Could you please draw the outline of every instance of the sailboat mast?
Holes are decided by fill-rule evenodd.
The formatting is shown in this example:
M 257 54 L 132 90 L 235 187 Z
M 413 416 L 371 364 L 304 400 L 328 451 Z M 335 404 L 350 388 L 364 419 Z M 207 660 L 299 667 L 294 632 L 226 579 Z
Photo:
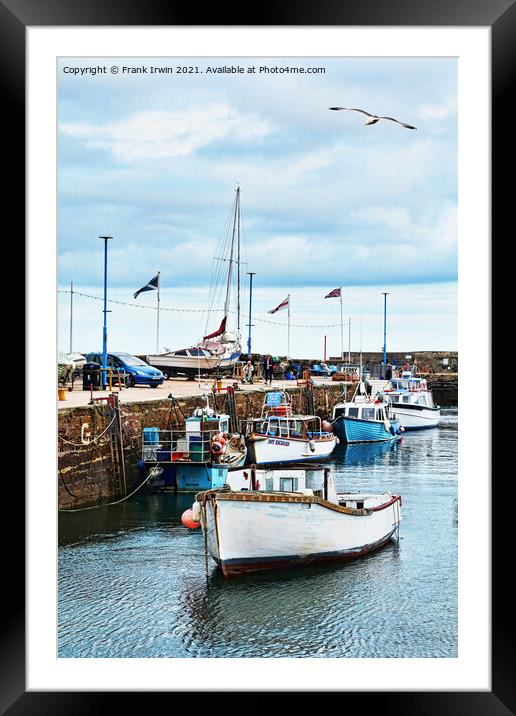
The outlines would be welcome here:
M 235 209 L 234 214 L 230 254 L 229 263 L 228 275 L 224 308 L 224 314 L 227 318 L 229 311 L 229 307 L 231 291 L 231 283 L 233 267 L 233 263 L 235 235 L 237 224 L 237 219 L 239 203 L 239 186 L 236 191 Z
M 238 204 L 237 221 L 237 332 L 240 337 L 240 193 L 239 195 L 240 189 L 238 186 L 236 200 Z

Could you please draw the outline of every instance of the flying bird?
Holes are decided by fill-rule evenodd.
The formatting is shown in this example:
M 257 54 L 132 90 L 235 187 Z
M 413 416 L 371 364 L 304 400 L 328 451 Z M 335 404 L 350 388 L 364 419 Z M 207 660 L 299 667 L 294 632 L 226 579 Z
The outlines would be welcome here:
M 328 109 L 337 111 L 341 110 L 348 111 L 354 111 L 359 112 L 367 116 L 368 118 L 365 123 L 365 125 L 371 125 L 376 124 L 379 120 L 383 119 L 392 121 L 397 123 L 406 128 L 411 129 L 418 129 L 411 125 L 402 122 L 394 118 L 390 117 L 382 116 L 378 116 L 357 108 L 331 107 Z

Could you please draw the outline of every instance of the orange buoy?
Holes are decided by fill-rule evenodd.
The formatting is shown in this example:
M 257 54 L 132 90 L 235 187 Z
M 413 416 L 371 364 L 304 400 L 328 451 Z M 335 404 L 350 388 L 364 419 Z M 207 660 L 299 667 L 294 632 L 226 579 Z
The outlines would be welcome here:
M 193 513 L 192 509 L 188 509 L 184 511 L 181 517 L 182 524 L 186 527 L 192 529 L 198 528 L 201 524 L 200 521 L 195 521 L 193 518 Z

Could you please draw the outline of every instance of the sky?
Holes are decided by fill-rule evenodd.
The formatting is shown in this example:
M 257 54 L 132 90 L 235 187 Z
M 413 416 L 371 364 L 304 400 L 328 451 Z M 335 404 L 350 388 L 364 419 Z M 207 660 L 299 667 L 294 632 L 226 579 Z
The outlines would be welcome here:
M 238 184 L 241 193 L 242 279 L 242 343 L 247 346 L 249 297 L 246 272 L 253 271 L 252 350 L 257 353 L 287 354 L 287 312 L 267 313 L 291 294 L 290 356 L 323 357 L 325 335 L 328 355 L 357 350 L 382 351 L 384 295 L 387 291 L 387 351 L 457 350 L 457 64 L 454 58 L 97 58 L 61 59 L 58 63 L 58 282 L 59 350 L 70 349 L 70 282 L 74 288 L 72 349 L 86 352 L 102 348 L 103 243 L 98 236 L 113 235 L 108 248 L 108 300 L 108 331 L 108 349 L 143 354 L 156 351 L 156 291 L 132 295 L 161 271 L 160 349 L 186 348 L 217 327 L 222 314 L 206 319 L 214 256 L 218 253 Z M 327 109 L 331 106 L 355 107 L 417 126 L 415 132 L 388 120 L 366 127 L 364 114 Z M 339 298 L 325 299 L 325 294 L 342 285 L 343 329 L 341 333 Z M 243 72 L 210 72 L 216 68 L 242 68 Z

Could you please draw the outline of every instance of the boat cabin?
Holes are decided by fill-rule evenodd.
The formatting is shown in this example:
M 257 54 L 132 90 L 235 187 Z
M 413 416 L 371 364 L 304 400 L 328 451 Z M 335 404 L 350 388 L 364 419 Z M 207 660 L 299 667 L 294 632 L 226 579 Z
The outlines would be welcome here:
M 294 439 L 308 439 L 323 436 L 329 434 L 322 430 L 321 420 L 318 416 L 308 415 L 299 415 L 284 417 L 272 415 L 268 417 L 253 418 L 245 421 L 242 423 L 244 433 L 248 438 L 251 434 L 272 437 Z
M 404 405 L 419 406 L 423 408 L 435 408 L 432 393 L 428 389 L 425 379 L 417 378 L 401 379 L 392 379 L 384 389 L 384 392 L 389 399 L 391 403 L 401 407 Z
M 333 419 L 344 417 L 370 421 L 374 420 L 379 421 L 384 421 L 389 418 L 388 411 L 388 406 L 384 403 L 352 403 L 336 405 L 333 414 Z
M 228 473 L 227 484 L 235 491 L 247 491 L 254 490 L 270 492 L 300 492 L 305 489 L 306 481 L 306 471 L 301 469 L 261 468 L 249 468 L 235 470 Z
M 392 378 L 389 382 L 384 390 L 385 392 L 396 391 L 427 391 L 428 389 L 426 380 L 422 378 L 408 377 L 403 377 L 401 378 Z

